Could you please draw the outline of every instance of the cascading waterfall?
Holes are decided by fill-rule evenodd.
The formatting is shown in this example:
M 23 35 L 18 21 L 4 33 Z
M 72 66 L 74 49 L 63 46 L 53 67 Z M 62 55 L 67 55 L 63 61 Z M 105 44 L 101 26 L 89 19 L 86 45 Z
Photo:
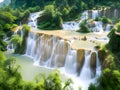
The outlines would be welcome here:
M 63 30 L 78 30 L 79 28 L 79 22 L 76 22 L 73 21 L 69 22 L 64 22 L 62 25 Z
M 81 16 L 80 21 L 74 22 L 76 21 L 64 22 L 62 25 L 63 30 L 78 30 L 79 28 L 79 24 L 84 20 L 88 19 L 88 11 L 84 11 Z
M 37 18 L 40 16 L 41 12 L 37 12 L 35 13 L 31 13 L 29 18 L 28 25 L 32 27 L 37 28 Z
M 77 57 L 77 50 L 72 49 L 70 45 L 70 42 L 66 41 L 55 36 L 48 35 L 44 34 L 41 34 L 33 32 L 29 32 L 28 40 L 27 42 L 26 55 L 34 59 L 35 62 L 34 65 L 44 66 L 50 68 L 56 68 L 54 67 L 62 68 L 61 72 L 62 71 L 69 74 L 74 76 L 75 77 L 79 78 L 78 81 L 82 82 L 83 79 L 86 83 L 88 80 L 91 81 L 87 84 L 89 84 L 93 81 L 90 80 L 93 80 L 92 73 L 93 73 L 90 68 L 91 57 L 91 53 L 93 52 L 85 50 L 85 59 L 83 64 L 83 68 L 82 66 L 80 74 L 79 76 L 76 76 L 78 72 L 77 71 L 77 64 L 78 66 Z M 94 78 L 96 78 L 96 75 L 99 76 L 98 72 L 101 72 L 101 69 L 100 64 L 98 59 L 97 59 L 96 64 L 96 74 Z M 88 88 L 85 86 L 81 84 L 83 83 L 80 83 L 82 86 Z M 98 56 L 96 57 L 98 58 Z M 84 88 L 83 90 L 85 90 Z
M 92 29 L 93 32 L 100 32 L 100 33 L 104 31 L 103 28 L 103 23 L 100 21 L 96 22 L 95 23 L 95 27 L 93 28 Z

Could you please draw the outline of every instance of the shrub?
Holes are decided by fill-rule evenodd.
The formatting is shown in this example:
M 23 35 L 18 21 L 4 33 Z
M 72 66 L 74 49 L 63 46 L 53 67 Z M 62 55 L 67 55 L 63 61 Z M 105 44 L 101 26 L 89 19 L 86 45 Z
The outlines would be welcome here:
M 90 31 L 87 25 L 83 22 L 82 22 L 79 27 L 81 28 L 77 31 L 79 32 L 84 33 L 89 33 Z

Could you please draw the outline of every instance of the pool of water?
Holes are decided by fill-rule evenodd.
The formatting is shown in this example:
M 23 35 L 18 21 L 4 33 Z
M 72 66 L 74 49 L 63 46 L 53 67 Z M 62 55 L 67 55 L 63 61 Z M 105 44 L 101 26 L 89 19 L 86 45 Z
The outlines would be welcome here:
M 16 64 L 20 65 L 21 67 L 20 71 L 23 78 L 23 80 L 30 81 L 34 80 L 35 76 L 39 74 L 40 73 L 45 74 L 43 75 L 47 76 L 54 70 L 43 67 L 39 67 L 34 65 L 34 61 L 30 58 L 23 55 L 15 54 L 6 54 L 7 57 L 15 57 L 16 59 Z

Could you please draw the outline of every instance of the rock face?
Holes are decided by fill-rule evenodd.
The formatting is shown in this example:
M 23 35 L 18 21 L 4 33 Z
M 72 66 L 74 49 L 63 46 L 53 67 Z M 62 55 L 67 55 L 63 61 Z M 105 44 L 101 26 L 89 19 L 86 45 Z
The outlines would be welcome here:
M 77 51 L 77 74 L 79 77 L 83 64 L 84 64 L 85 56 L 85 50 L 84 49 L 80 49 L 78 50 Z
M 88 10 L 88 17 L 95 19 L 95 18 L 96 17 L 100 17 L 105 16 L 109 18 L 114 18 L 112 17 L 116 18 L 119 18 L 120 16 L 120 10 L 118 9 L 114 9 L 110 8 L 112 9 L 108 8 L 104 8 L 103 10 Z M 93 16 L 95 15 L 95 17 Z
M 104 60 L 105 60 L 106 54 L 104 50 L 99 50 L 98 53 L 98 57 L 101 63 L 102 65 Z
M 95 77 L 96 73 L 96 52 L 92 52 L 91 57 L 90 65 L 91 69 L 92 73 L 93 71 L 92 77 Z

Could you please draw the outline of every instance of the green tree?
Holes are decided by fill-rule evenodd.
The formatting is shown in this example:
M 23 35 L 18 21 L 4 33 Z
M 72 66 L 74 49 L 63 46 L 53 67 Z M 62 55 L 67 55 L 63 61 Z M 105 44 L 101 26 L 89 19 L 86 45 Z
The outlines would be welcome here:
M 108 46 L 110 50 L 114 53 L 116 53 L 120 52 L 120 38 L 119 34 L 115 34 L 118 33 L 119 33 L 120 29 L 120 23 L 117 23 L 116 26 L 116 28 L 112 28 L 112 29 L 108 35 L 109 39 L 110 39 L 108 43 Z
M 22 40 L 19 35 L 12 35 L 11 40 L 10 40 L 14 45 L 16 47 L 21 45 L 22 41 Z
M 85 23 L 85 21 L 79 24 L 81 25 L 79 27 L 81 28 L 77 31 L 79 32 L 84 33 L 89 33 L 90 32 L 88 27 Z

